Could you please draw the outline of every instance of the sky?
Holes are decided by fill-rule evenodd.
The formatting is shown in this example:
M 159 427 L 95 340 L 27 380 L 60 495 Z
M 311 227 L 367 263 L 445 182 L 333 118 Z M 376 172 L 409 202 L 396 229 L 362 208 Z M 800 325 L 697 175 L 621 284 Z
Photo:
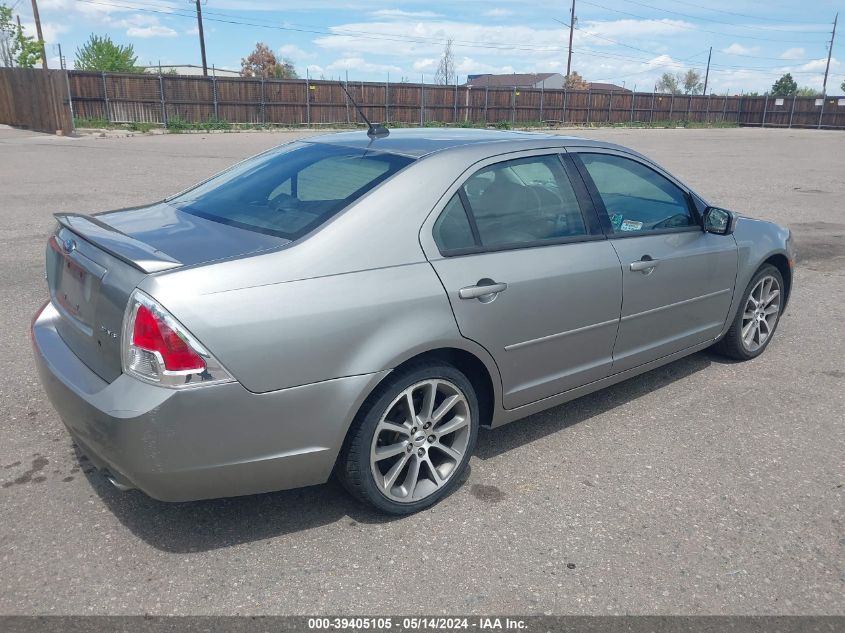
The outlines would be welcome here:
M 432 81 L 447 38 L 452 38 L 459 83 L 465 82 L 467 73 L 566 72 L 571 0 L 514 0 L 499 2 L 488 0 L 371 1 L 363 0 L 206 0 L 203 5 L 208 65 L 236 70 L 258 41 L 265 42 L 278 56 L 289 58 L 301 76 L 369 81 Z M 704 73 L 710 46 L 713 50 L 708 88 L 717 93 L 764 92 L 785 72 L 791 72 L 799 85 L 821 89 L 834 14 L 845 9 L 845 0 L 576 0 L 576 28 L 574 32 L 572 67 L 590 82 L 610 82 L 649 92 L 663 72 L 680 72 L 691 68 Z M 194 2 L 186 0 L 38 0 L 50 67 L 58 67 L 58 43 L 71 68 L 76 50 L 92 33 L 109 35 L 115 42 L 133 45 L 140 65 L 173 64 L 201 64 Z M 840 93 L 845 74 L 845 14 L 843 10 L 833 54 L 827 93 Z M 30 0 L 0 0 L 14 6 L 29 34 L 34 34 Z

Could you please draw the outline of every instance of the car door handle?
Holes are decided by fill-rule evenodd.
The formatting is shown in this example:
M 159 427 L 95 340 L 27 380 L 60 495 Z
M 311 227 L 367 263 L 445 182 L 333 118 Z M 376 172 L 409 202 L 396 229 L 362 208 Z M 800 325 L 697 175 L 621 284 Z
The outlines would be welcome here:
M 490 280 L 480 280 L 477 285 L 464 287 L 459 290 L 459 297 L 464 300 L 473 299 L 480 299 L 489 296 L 494 296 L 506 290 L 508 284 L 493 282 Z
M 640 260 L 630 263 L 630 271 L 636 271 L 643 272 L 647 274 L 660 264 L 658 259 L 654 259 L 647 255 L 646 255 Z

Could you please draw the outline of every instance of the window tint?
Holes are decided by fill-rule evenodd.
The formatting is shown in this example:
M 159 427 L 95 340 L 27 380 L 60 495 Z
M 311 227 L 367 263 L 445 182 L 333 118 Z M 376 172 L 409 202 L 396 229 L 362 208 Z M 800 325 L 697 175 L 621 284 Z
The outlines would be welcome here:
M 436 244 L 441 251 L 449 251 L 476 246 L 475 241 L 469 221 L 459 195 L 455 193 L 435 223 L 433 233 Z
M 693 226 L 698 224 L 689 207 L 684 191 L 655 171 L 636 161 L 618 156 L 603 154 L 579 153 L 580 157 L 595 185 L 606 209 L 614 232 L 619 233 L 639 232 Z
M 409 158 L 380 152 L 368 151 L 320 143 L 297 143 L 257 156 L 168 201 L 180 210 L 223 223 L 295 240 L 317 227 L 357 199 L 413 161 Z
M 575 194 L 557 155 L 545 155 L 503 162 L 486 167 L 469 178 L 464 188 L 483 246 L 526 243 L 585 235 L 586 229 Z

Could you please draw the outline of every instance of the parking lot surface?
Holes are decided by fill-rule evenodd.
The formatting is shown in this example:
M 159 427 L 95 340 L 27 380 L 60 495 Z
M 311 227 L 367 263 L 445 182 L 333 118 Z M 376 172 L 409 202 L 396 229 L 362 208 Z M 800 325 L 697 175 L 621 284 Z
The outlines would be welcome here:
M 30 318 L 46 297 L 43 256 L 55 212 L 95 212 L 154 201 L 256 152 L 293 138 L 295 133 L 262 133 L 63 138 L 0 128 L 0 611 L 4 614 L 321 614 L 325 613 L 458 614 L 845 614 L 845 360 L 845 133 L 810 130 L 582 130 L 574 133 L 626 144 L 657 160 L 713 203 L 791 226 L 800 255 L 793 296 L 771 346 L 761 358 L 735 365 L 705 351 L 590 396 L 481 435 L 468 479 L 458 491 L 434 508 L 408 518 L 385 518 L 354 502 L 334 482 L 313 488 L 234 499 L 170 505 L 154 501 L 139 492 L 118 492 L 78 454 L 40 387 L 32 362 L 28 332 Z

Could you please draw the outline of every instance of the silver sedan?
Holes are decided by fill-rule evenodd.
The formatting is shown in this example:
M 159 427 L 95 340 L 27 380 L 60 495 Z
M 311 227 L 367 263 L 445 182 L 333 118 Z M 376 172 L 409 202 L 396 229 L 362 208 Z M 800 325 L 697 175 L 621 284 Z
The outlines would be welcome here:
M 791 290 L 794 255 L 788 229 L 715 207 L 650 160 L 628 149 L 607 143 L 553 135 L 463 130 L 395 130 L 387 136 L 350 132 L 289 143 L 251 158 L 188 190 L 156 204 L 95 215 L 61 214 L 46 251 L 49 300 L 32 321 L 32 338 L 41 381 L 78 447 L 120 488 L 138 488 L 159 500 L 178 501 L 248 494 L 323 483 L 334 473 L 352 494 L 387 513 L 409 514 L 438 502 L 460 483 L 481 427 L 493 428 L 608 386 L 710 346 L 737 360 L 754 359 L 770 344 Z

